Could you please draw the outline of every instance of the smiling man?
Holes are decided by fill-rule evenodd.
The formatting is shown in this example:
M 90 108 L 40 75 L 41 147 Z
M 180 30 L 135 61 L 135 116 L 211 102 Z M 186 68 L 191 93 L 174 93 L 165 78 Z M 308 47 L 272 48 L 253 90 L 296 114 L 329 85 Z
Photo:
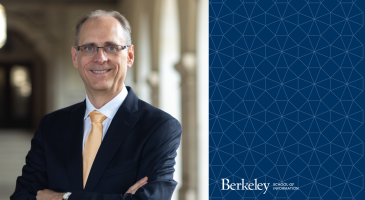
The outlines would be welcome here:
M 22 171 L 22 176 L 18 177 L 15 191 L 10 199 L 15 200 L 33 199 L 42 200 L 99 200 L 106 199 L 110 200 L 155 199 L 161 200 L 170 199 L 177 184 L 173 179 L 176 151 L 180 143 L 181 135 L 181 126 L 179 122 L 168 114 L 138 99 L 131 88 L 124 85 L 127 69 L 132 67 L 134 59 L 134 48 L 131 42 L 129 22 L 116 11 L 108 11 L 97 10 L 83 17 L 76 25 L 75 44 L 71 49 L 73 64 L 78 70 L 86 89 L 86 99 L 82 102 L 46 115 L 42 119 L 32 141 L 31 148 L 26 158 L 26 163 Z

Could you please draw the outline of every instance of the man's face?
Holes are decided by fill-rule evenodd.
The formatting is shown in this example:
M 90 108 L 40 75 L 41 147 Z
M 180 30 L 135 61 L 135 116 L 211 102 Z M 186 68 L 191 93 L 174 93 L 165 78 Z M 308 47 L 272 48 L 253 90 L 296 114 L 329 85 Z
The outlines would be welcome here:
M 101 48 L 98 49 L 98 52 L 93 55 L 83 55 L 82 51 L 78 51 L 73 47 L 71 47 L 72 60 L 75 68 L 78 68 L 80 75 L 84 83 L 89 95 L 95 94 L 95 92 L 101 91 L 110 92 L 115 95 L 122 89 L 128 67 L 129 69 L 132 65 L 134 60 L 134 53 L 133 46 L 120 51 L 118 54 L 114 55 L 108 54 Z M 118 45 L 127 45 L 124 39 L 124 31 L 122 26 L 119 21 L 114 18 L 106 16 L 88 19 L 81 27 L 79 37 L 78 46 L 88 45 L 92 45 L 100 47 L 113 44 Z

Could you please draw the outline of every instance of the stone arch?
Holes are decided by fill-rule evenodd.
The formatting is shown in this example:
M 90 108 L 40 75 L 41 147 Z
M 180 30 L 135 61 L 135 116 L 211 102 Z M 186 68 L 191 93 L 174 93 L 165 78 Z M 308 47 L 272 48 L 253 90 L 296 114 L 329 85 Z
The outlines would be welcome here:
M 45 83 L 51 83 L 51 77 L 47 76 L 50 74 L 50 69 L 46 66 L 50 66 L 50 59 L 52 56 L 52 49 L 49 41 L 49 37 L 45 31 L 34 26 L 29 22 L 29 18 L 23 16 L 14 17 L 14 13 L 8 11 L 8 15 L 13 16 L 8 18 L 8 39 L 12 38 L 20 41 L 23 43 L 23 47 L 20 53 L 12 53 L 0 54 L 0 61 L 7 63 L 27 63 L 31 65 L 32 83 L 32 91 L 31 108 L 32 106 L 31 120 L 32 128 L 36 128 L 41 118 L 47 112 L 47 104 L 50 100 L 51 95 L 49 95 L 47 99 L 46 92 L 50 84 Z M 19 47 L 17 47 L 19 51 Z

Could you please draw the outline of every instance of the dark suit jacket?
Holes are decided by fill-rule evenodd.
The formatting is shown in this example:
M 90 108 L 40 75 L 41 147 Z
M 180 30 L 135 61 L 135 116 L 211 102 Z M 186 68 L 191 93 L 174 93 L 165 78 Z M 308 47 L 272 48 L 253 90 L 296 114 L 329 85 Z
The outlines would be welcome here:
M 173 179 L 176 151 L 180 143 L 182 129 L 180 123 L 170 115 L 138 99 L 131 88 L 127 87 L 129 93 L 113 119 L 99 149 L 90 172 L 85 188 L 83 191 L 82 158 L 83 124 L 86 105 L 85 101 L 46 115 L 42 119 L 31 143 L 31 149 L 26 157 L 26 164 L 23 168 L 22 175 L 17 179 L 15 193 L 11 196 L 12 200 L 30 200 L 36 199 L 37 190 L 48 189 L 60 192 L 72 192 L 69 200 L 115 200 L 119 199 L 126 200 L 136 199 L 149 200 L 153 199 L 160 200 L 170 199 L 177 184 Z M 138 190 L 135 195 L 128 194 L 124 195 L 128 188 L 145 176 L 149 178 L 148 183 Z

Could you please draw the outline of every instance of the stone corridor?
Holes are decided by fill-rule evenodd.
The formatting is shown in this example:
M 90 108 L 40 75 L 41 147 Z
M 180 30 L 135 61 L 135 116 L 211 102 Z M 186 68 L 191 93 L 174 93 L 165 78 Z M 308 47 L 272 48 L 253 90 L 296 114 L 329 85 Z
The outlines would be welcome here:
M 29 131 L 23 130 L 8 130 L 0 129 L 0 200 L 9 200 L 10 195 L 14 192 L 16 179 L 21 174 L 21 170 L 25 163 L 25 157 L 30 148 L 31 143 L 30 142 L 32 137 L 34 133 Z

